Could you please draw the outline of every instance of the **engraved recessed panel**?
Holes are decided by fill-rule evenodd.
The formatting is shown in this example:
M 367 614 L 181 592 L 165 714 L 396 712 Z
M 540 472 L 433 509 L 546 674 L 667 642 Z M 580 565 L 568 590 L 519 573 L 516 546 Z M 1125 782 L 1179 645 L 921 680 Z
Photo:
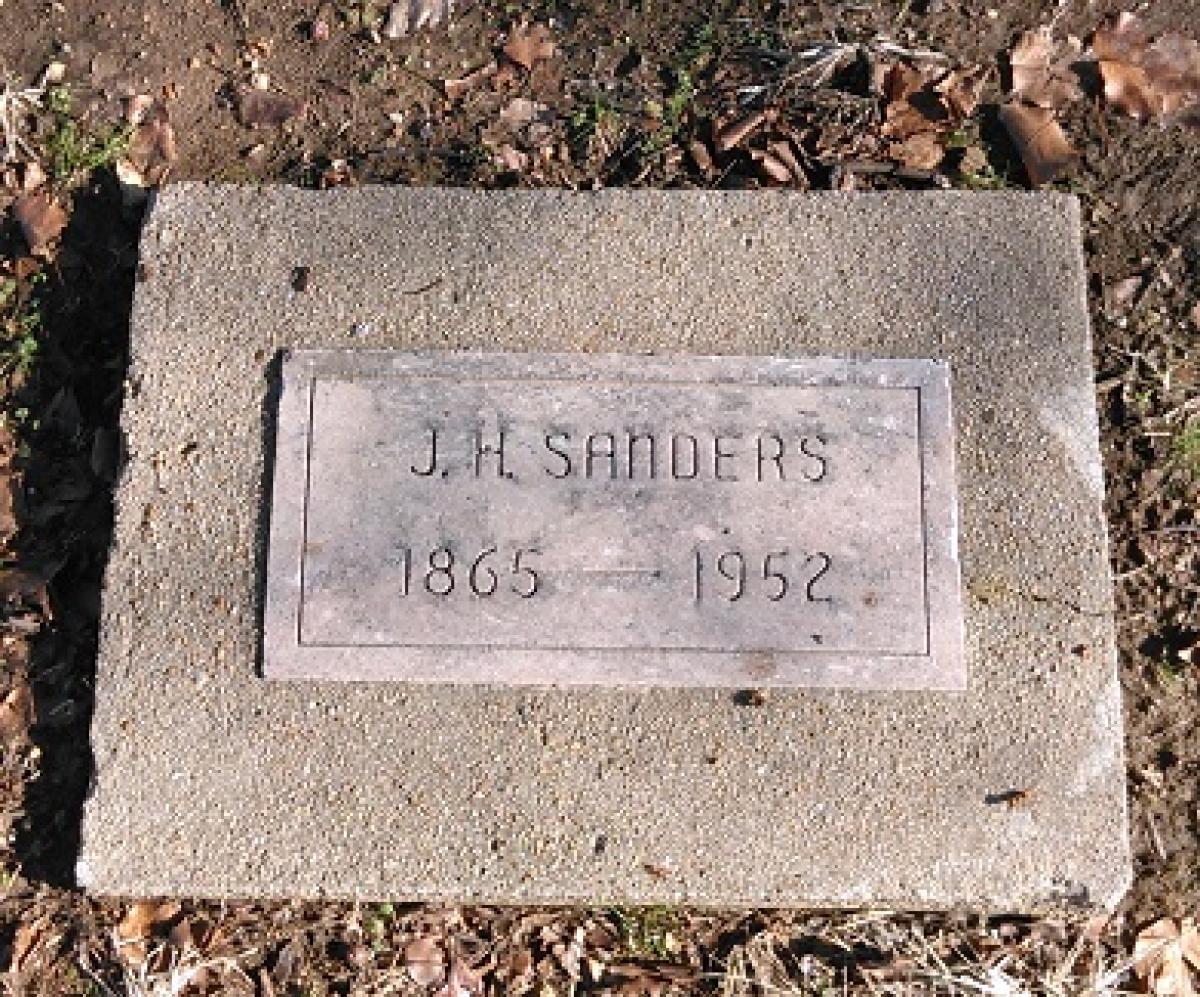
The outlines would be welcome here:
M 278 433 L 264 664 L 266 676 L 665 685 L 848 685 L 955 688 L 964 685 L 954 536 L 947 369 L 924 361 L 799 361 L 723 358 L 595 358 L 445 357 L 309 352 L 288 357 Z

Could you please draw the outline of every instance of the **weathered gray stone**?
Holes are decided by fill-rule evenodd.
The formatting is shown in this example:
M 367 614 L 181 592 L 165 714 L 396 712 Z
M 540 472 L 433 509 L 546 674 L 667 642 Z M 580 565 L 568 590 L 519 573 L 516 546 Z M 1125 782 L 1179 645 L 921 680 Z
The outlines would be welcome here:
M 816 686 L 961 689 L 966 685 L 956 542 L 948 367 L 920 360 L 793 360 L 762 358 L 421 354 L 303 350 L 286 358 L 276 440 L 266 597 L 264 671 L 270 677 L 560 684 L 703 686 Z
M 93 739 L 97 781 L 85 815 L 80 881 L 100 893 L 448 897 L 495 900 L 1034 907 L 1060 902 L 1111 903 L 1129 878 L 1120 715 L 1077 203 L 1061 195 L 895 194 L 867 196 L 640 192 L 590 194 L 381 189 L 325 192 L 174 185 L 159 196 L 143 236 L 144 275 L 135 301 L 129 395 L 123 416 L 130 457 L 121 485 L 105 602 Z M 968 682 L 965 691 L 773 688 L 763 702 L 722 688 L 615 688 L 267 680 L 260 662 L 268 496 L 280 349 L 341 348 L 703 354 L 945 360 L 951 373 Z M 309 267 L 307 291 L 294 290 L 294 268 Z

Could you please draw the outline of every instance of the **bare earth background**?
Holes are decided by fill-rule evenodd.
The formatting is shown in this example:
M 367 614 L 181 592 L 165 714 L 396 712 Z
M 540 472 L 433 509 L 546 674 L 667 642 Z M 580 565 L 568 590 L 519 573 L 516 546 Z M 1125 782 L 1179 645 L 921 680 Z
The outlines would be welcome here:
M 0 873 L 0 970 L 11 993 L 185 993 L 309 994 L 661 992 L 672 989 L 762 993 L 936 987 L 1057 993 L 1169 986 L 1190 993 L 1189 964 L 1200 967 L 1200 941 L 1190 920 L 1199 894 L 1200 539 L 1195 515 L 1200 488 L 1200 128 L 1137 105 L 1147 80 L 1118 59 L 1119 79 L 1088 56 L 1094 32 L 1122 7 L 1107 0 L 1048 3 L 960 0 L 888 2 L 458 4 L 450 24 L 404 25 L 402 12 L 444 14 L 438 3 L 213 1 L 188 4 L 12 0 L 0 7 L 0 64 L 10 87 L 0 101 L 5 222 L 0 234 L 0 357 L 6 413 L 0 431 L 0 540 L 0 816 L 8 830 Z M 372 182 L 482 186 L 634 186 L 829 189 L 1028 186 L 1031 174 L 1083 199 L 1124 684 L 1137 881 L 1113 917 L 1063 914 L 1034 921 L 965 911 L 931 916 L 606 909 L 551 911 L 326 903 L 236 904 L 91 901 L 72 887 L 72 870 L 90 761 L 87 745 L 100 580 L 107 549 L 127 330 L 143 187 L 180 178 L 328 186 Z M 1138 11 L 1148 35 L 1200 33 L 1194 0 L 1163 0 Z M 1182 46 L 1193 72 L 1173 80 L 1178 92 L 1200 94 L 1200 55 Z M 1015 130 L 1009 96 L 1015 87 L 1026 126 Z M 1023 33 L 1048 24 L 1040 49 Z

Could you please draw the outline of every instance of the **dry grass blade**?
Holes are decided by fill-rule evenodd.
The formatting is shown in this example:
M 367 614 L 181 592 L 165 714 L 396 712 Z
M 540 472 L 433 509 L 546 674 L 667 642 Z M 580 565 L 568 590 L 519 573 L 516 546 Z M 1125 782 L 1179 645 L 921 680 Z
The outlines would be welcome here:
M 802 64 L 799 69 L 786 75 L 776 88 L 776 97 L 790 85 L 797 84 L 814 88 L 819 88 L 827 85 L 836 73 L 856 58 L 860 47 L 850 44 L 822 44 L 807 48 L 799 53 L 794 60 Z
M 235 956 L 227 956 L 203 958 L 194 950 L 180 954 L 172 952 L 168 946 L 158 946 L 148 954 L 148 958 L 136 967 L 125 967 L 120 993 L 127 997 L 181 997 L 196 983 L 209 977 L 224 981 L 231 977 L 237 978 L 240 986 L 211 992 L 254 992 L 254 982 L 241 967 L 256 955 L 256 950 L 250 949 Z M 79 966 L 96 987 L 97 991 L 107 997 L 118 997 L 118 993 L 98 974 L 86 954 L 80 957 Z
M 933 923 L 884 912 L 866 913 L 859 916 L 831 917 L 820 922 L 807 917 L 799 935 L 777 926 L 766 928 L 730 950 L 718 988 L 723 997 L 739 997 L 833 993 L 864 993 L 905 997 L 911 994 L 984 995 L 988 997 L 1116 997 L 1127 992 L 1132 959 L 1107 965 L 1099 932 L 1092 930 L 1091 922 L 1058 926 L 1058 932 L 1044 930 L 1054 922 L 1040 922 L 1028 930 L 1004 933 L 1004 926 Z
M 21 158 L 36 160 L 37 156 L 34 150 L 21 134 L 23 123 L 36 114 L 45 93 L 44 87 L 29 88 L 14 90 L 7 78 L 0 93 L 0 128 L 3 132 L 5 162 L 14 162 Z
M 778 995 L 800 995 L 807 992 L 794 977 L 776 950 L 780 940 L 772 931 L 764 931 L 752 936 L 745 944 L 733 946 L 727 958 L 725 972 L 721 975 L 720 990 L 722 997 L 750 997 L 755 994 Z
M 383 30 L 383 35 L 390 40 L 395 40 L 417 31 L 427 28 L 436 28 L 448 22 L 454 11 L 454 0 L 400 0 L 391 5 Z

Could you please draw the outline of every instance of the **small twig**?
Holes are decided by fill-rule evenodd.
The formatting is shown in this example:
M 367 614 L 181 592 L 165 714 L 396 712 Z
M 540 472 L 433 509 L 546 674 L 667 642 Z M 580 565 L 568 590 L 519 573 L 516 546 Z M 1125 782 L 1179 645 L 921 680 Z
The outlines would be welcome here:
M 778 100 L 781 94 L 793 83 L 802 82 L 807 86 L 817 88 L 825 86 L 841 66 L 857 55 L 860 47 L 856 44 L 838 43 L 821 43 L 805 49 L 796 54 L 793 61 L 803 63 L 801 68 L 789 73 L 779 83 L 774 89 L 773 99 Z
M 830 180 L 830 189 L 837 189 L 844 175 L 893 175 L 900 179 L 931 183 L 940 188 L 947 189 L 952 186 L 951 181 L 943 174 L 935 170 L 921 169 L 883 161 L 852 160 L 835 164 L 831 171 Z
M 6 79 L 0 95 L 0 127 L 4 134 L 4 162 L 13 162 L 22 154 L 32 161 L 38 158 L 36 152 L 20 134 L 22 116 L 36 113 L 45 92 L 44 86 L 14 90 L 10 81 Z
M 885 39 L 877 39 L 873 44 L 874 48 L 881 53 L 909 59 L 916 61 L 935 62 L 949 65 L 952 61 L 950 57 L 944 53 L 935 50 L 917 49 L 909 49 Z
M 422 294 L 436 287 L 442 283 L 443 277 L 439 276 L 425 284 L 412 289 L 400 290 L 403 295 L 417 295 Z
M 1153 814 L 1147 810 L 1146 813 L 1147 822 L 1150 832 L 1150 836 L 1155 850 L 1161 861 L 1165 862 L 1167 859 L 1167 855 L 1156 820 Z

